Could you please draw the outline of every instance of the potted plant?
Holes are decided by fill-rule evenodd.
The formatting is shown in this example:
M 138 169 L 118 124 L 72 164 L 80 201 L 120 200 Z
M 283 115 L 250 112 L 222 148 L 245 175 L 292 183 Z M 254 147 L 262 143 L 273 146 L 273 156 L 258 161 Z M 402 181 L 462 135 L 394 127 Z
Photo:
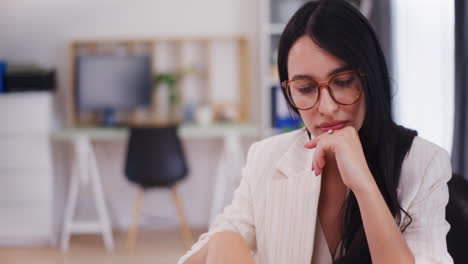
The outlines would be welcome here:
M 182 76 L 182 74 L 178 72 L 171 73 L 167 72 L 165 73 L 159 73 L 154 76 L 153 81 L 153 88 L 158 95 L 166 98 L 158 98 L 158 103 L 165 105 L 168 109 L 163 110 L 167 115 L 167 117 L 163 118 L 170 122 L 176 121 L 176 113 L 177 107 L 180 101 L 180 95 L 177 86 Z M 168 91 L 157 91 L 162 89 L 166 89 Z M 157 106 L 160 111 L 162 106 Z

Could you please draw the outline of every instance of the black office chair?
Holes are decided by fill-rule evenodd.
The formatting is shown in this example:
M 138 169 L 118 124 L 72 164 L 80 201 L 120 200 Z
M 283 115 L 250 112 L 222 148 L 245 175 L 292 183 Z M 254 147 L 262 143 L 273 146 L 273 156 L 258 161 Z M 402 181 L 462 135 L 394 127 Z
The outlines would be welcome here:
M 177 126 L 169 126 L 167 127 L 145 127 L 131 128 L 126 161 L 125 174 L 128 180 L 140 186 L 134 208 L 133 218 L 133 222 L 127 235 L 126 245 L 128 250 L 132 250 L 135 248 L 139 222 L 145 189 L 156 187 L 170 188 L 177 211 L 180 222 L 181 229 L 181 235 L 186 247 L 189 248 L 193 243 L 193 238 L 192 233 L 187 223 L 181 200 L 176 189 L 175 185 L 187 176 L 188 171 L 187 164 L 180 139 L 177 134 Z
M 446 208 L 446 219 L 451 224 L 451 228 L 447 235 L 447 244 L 448 250 L 454 261 L 454 264 L 468 263 L 468 252 L 467 248 L 468 242 L 468 181 L 459 175 L 453 174 L 452 179 L 448 182 L 449 194 L 450 195 L 448 204 Z

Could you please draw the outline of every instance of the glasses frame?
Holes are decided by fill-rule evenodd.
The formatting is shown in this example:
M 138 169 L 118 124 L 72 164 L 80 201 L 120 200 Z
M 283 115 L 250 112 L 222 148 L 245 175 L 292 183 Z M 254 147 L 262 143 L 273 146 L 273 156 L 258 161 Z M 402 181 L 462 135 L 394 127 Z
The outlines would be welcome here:
M 333 100 L 338 104 L 343 105 L 350 105 L 354 104 L 359 100 L 361 96 L 363 91 L 362 87 L 359 94 L 353 102 L 348 104 L 345 104 L 338 101 L 337 100 L 330 87 L 330 83 L 332 79 L 333 79 L 337 76 L 344 74 L 352 73 L 356 73 L 360 77 L 361 85 L 362 86 L 362 77 L 366 75 L 359 71 L 353 70 L 348 70 L 350 71 L 345 71 L 334 74 L 324 81 L 320 82 L 317 81 L 312 78 L 307 78 L 307 77 L 284 81 L 281 83 L 281 87 L 286 90 L 286 95 L 287 93 L 288 100 L 293 107 L 300 110 L 308 110 L 314 107 L 320 99 L 322 87 L 326 87 Z M 292 96 L 290 90 L 290 83 L 300 80 L 308 80 L 312 81 L 316 83 L 318 88 L 318 96 L 316 101 L 311 107 L 307 108 L 300 108 L 296 106 L 292 99 Z

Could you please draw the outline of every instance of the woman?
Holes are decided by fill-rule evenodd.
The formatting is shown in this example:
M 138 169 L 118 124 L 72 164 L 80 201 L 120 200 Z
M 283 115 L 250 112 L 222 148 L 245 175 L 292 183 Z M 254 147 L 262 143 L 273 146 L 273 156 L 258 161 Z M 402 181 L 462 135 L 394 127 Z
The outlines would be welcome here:
M 232 202 L 216 220 L 214 224 L 178 263 L 292 263 L 453 263 L 447 251 L 445 237 L 450 227 L 445 218 L 445 209 L 448 199 L 447 182 L 451 175 L 449 156 L 443 149 L 417 136 L 417 132 L 395 125 L 391 115 L 391 89 L 386 63 L 376 36 L 369 23 L 354 7 L 344 1 L 307 2 L 291 19 L 282 34 L 279 47 L 278 66 L 284 94 L 290 106 L 304 121 L 306 128 L 263 140 L 251 145 L 240 185 L 236 191 Z

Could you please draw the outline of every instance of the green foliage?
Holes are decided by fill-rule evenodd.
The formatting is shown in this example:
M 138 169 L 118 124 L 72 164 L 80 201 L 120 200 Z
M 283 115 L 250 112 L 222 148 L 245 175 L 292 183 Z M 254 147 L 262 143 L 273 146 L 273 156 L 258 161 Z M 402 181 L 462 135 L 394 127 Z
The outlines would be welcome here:
M 169 100 L 170 104 L 174 105 L 179 103 L 180 99 L 180 96 L 177 89 L 177 85 L 180 80 L 182 76 L 180 73 L 160 73 L 156 75 L 155 75 L 153 79 L 153 87 L 156 89 L 162 84 L 164 83 L 168 85 L 169 91 Z

